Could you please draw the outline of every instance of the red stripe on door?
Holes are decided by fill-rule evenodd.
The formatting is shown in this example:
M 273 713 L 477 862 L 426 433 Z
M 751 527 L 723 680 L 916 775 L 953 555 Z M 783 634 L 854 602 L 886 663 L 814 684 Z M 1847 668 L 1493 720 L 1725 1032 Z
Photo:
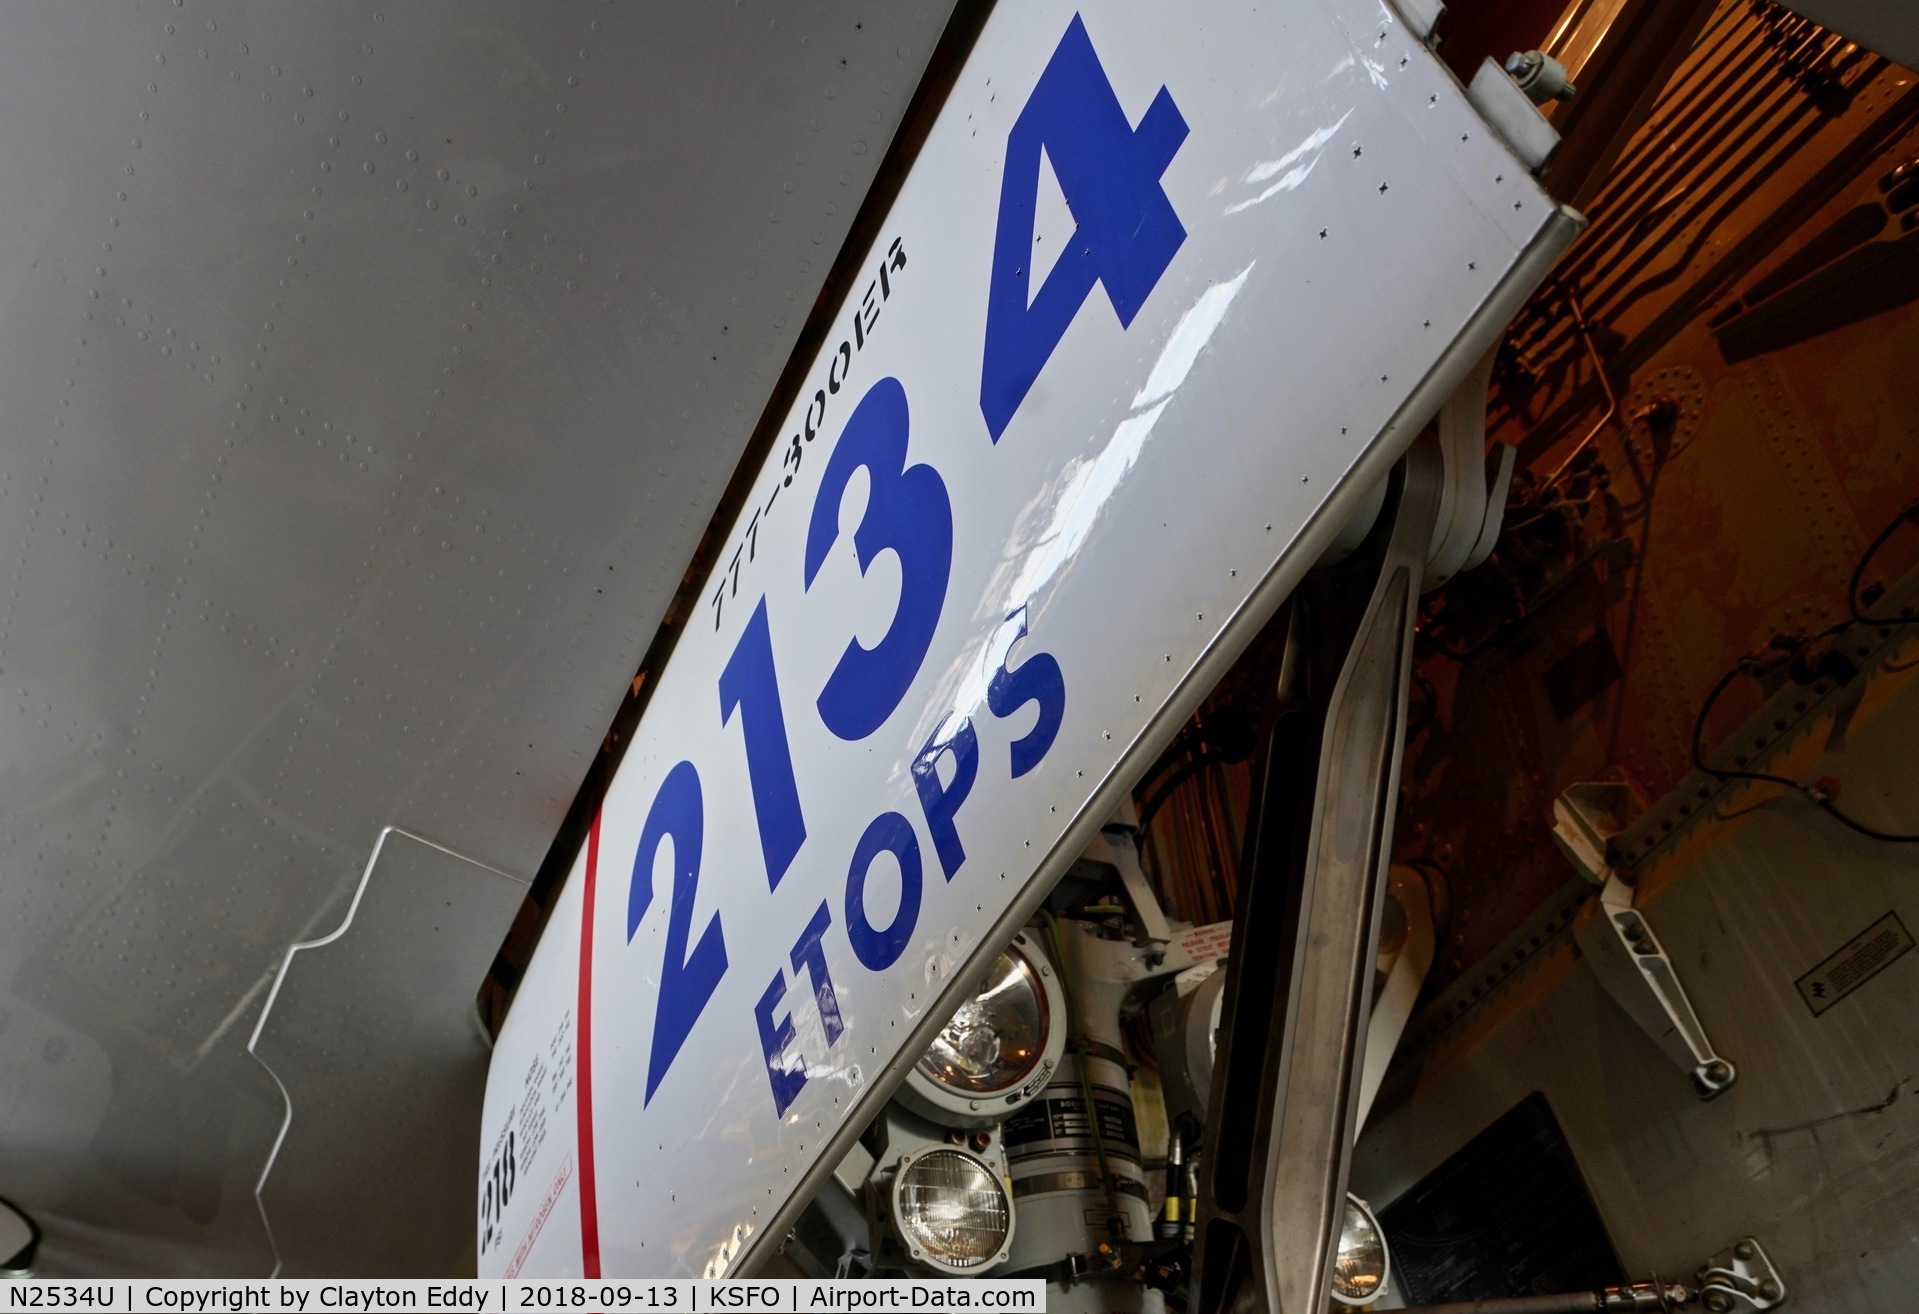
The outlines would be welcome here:
M 593 926 L 600 827 L 600 814 L 596 812 L 589 831 L 586 859 L 579 965 L 576 1095 L 580 1207 L 583 1267 L 586 1278 L 601 1277 L 593 1139 L 591 1052 L 591 1013 Z

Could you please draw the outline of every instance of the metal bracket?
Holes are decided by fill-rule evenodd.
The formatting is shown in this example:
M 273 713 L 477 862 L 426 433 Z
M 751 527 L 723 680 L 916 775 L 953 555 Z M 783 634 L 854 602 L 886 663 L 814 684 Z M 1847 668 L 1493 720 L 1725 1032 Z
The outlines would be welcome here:
M 1698 1272 L 1701 1302 L 1709 1314 L 1745 1314 L 1773 1309 L 1783 1304 L 1789 1295 L 1784 1281 L 1757 1239 L 1746 1237 L 1712 1257 Z
M 1609 871 L 1598 901 L 1574 925 L 1574 935 L 1606 991 L 1692 1080 L 1695 1092 L 1703 1100 L 1714 1099 L 1737 1081 L 1737 1066 L 1716 1052 L 1685 992 L 1671 960 L 1644 915 L 1633 907 L 1633 890 Z
M 1390 867 L 1388 883 L 1392 904 L 1397 907 L 1400 942 L 1389 958 L 1386 944 L 1380 946 L 1379 969 L 1385 974 L 1373 1002 L 1366 1034 L 1357 1109 L 1354 1118 L 1356 1130 L 1363 1128 L 1429 972 L 1436 950 L 1432 893 L 1425 877 L 1414 868 L 1397 864 Z
M 1136 828 L 1123 822 L 1106 826 L 1098 838 L 1089 843 L 1085 856 L 1096 861 L 1107 862 L 1116 869 L 1140 929 L 1139 944 L 1155 952 L 1155 963 L 1173 937 L 1173 932 L 1149 880 L 1139 863 Z
M 1488 56 L 1482 63 L 1468 87 L 1468 99 L 1481 116 L 1506 142 L 1529 170 L 1538 173 L 1559 143 L 1559 134 L 1524 91 L 1500 65 Z
M 1555 800 L 1553 837 L 1580 874 L 1600 887 L 1599 900 L 1576 919 L 1572 933 L 1605 989 L 1691 1079 L 1701 1099 L 1711 1100 L 1735 1083 L 1736 1066 L 1716 1052 L 1686 994 L 1674 966 L 1644 915 L 1633 907 L 1634 890 L 1616 874 L 1608 859 L 1615 837 L 1626 829 L 1635 800 L 1630 786 L 1605 782 L 1573 784 Z
M 1551 102 L 1571 100 L 1576 93 L 1576 88 L 1569 78 L 1567 70 L 1561 62 L 1539 50 L 1511 53 L 1505 64 L 1505 71 L 1534 103 L 1542 106 Z
M 1443 467 L 1439 505 L 1421 585 L 1422 594 L 1438 589 L 1456 575 L 1484 563 L 1498 540 L 1518 451 L 1508 443 L 1495 443 L 1489 453 L 1485 425 L 1488 394 L 1498 344 L 1486 351 L 1443 402 L 1435 418 Z M 1360 505 L 1317 562 L 1319 568 L 1334 566 L 1352 554 L 1373 530 L 1385 501 L 1386 486 L 1383 480 Z
M 1612 782 L 1582 782 L 1569 786 L 1553 803 L 1553 839 L 1581 876 L 1596 886 L 1603 886 L 1612 872 L 1611 856 L 1614 838 L 1628 827 L 1630 817 L 1644 806 L 1630 785 Z
M 1486 440 L 1486 405 L 1497 349 L 1489 349 L 1442 404 L 1436 420 L 1444 468 L 1440 503 L 1421 592 L 1431 592 L 1461 572 L 1482 564 L 1497 542 L 1518 449 L 1500 442 L 1489 455 Z
M 1423 42 L 1430 43 L 1438 20 L 1446 6 L 1439 0 L 1393 0 L 1393 7 L 1410 33 Z

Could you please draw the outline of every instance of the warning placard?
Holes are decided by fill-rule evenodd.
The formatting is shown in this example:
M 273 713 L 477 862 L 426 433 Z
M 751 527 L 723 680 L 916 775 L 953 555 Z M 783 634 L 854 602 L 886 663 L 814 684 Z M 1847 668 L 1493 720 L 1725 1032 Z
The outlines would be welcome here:
M 1178 948 L 1198 964 L 1225 958 L 1230 954 L 1233 922 L 1228 920 L 1184 929 L 1175 932 L 1174 941 Z
M 1914 947 L 1913 936 L 1894 913 L 1889 912 L 1796 982 L 1798 990 L 1814 1015 L 1818 1016 Z

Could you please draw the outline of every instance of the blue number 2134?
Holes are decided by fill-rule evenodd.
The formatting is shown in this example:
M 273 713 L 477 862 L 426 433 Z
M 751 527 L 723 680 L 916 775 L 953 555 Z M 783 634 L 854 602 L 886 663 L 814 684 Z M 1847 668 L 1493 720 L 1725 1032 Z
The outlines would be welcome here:
M 876 382 L 853 410 L 826 466 L 811 514 L 805 546 L 805 584 L 809 589 L 838 536 L 840 503 L 855 472 L 866 469 L 871 489 L 853 544 L 863 574 L 882 551 L 893 551 L 901 564 L 900 599 L 889 630 L 871 650 L 851 639 L 816 702 L 823 724 L 840 739 L 855 740 L 872 734 L 898 707 L 923 663 L 943 609 L 952 560 L 953 524 L 947 487 L 931 465 L 906 463 L 909 421 L 906 395 L 897 378 Z M 704 838 L 704 803 L 699 773 L 689 760 L 669 770 L 649 810 L 630 876 L 626 937 L 631 941 L 653 900 L 653 868 L 662 845 L 671 843 L 673 886 L 646 1084 L 649 1102 L 728 969 L 726 947 L 717 911 L 693 943 L 693 925 Z M 776 889 L 807 837 L 777 680 L 767 602 L 763 596 L 718 678 L 721 726 L 739 717 L 768 887 Z

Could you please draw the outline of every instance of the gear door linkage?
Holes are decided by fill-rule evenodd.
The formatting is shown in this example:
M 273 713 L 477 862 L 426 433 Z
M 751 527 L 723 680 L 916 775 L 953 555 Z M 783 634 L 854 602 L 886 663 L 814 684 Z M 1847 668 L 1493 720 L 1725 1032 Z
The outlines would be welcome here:
M 1711 1100 L 1732 1086 L 1737 1078 L 1737 1066 L 1716 1052 L 1681 983 L 1674 964 L 1643 914 L 1633 906 L 1634 893 L 1607 861 L 1607 842 L 1621 830 L 1632 801 L 1629 788 L 1622 784 L 1588 783 L 1571 786 L 1554 803 L 1554 838 L 1581 874 L 1600 887 L 1598 907 L 1575 921 L 1574 936 L 1606 991 L 1690 1078 L 1700 1099 Z

